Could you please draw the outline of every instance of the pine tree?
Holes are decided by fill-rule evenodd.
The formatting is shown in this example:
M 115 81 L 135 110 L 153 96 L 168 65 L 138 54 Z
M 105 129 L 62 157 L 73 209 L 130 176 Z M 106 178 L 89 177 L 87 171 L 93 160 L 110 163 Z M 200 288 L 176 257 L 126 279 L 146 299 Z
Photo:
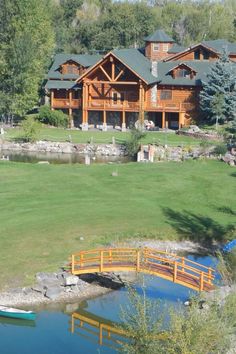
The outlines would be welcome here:
M 214 122 L 218 121 L 222 123 L 234 119 L 236 114 L 236 64 L 229 60 L 228 53 L 225 48 L 219 60 L 214 63 L 210 71 L 207 75 L 207 82 L 203 82 L 203 88 L 200 94 L 200 105 L 202 110 L 206 115 L 209 121 Z

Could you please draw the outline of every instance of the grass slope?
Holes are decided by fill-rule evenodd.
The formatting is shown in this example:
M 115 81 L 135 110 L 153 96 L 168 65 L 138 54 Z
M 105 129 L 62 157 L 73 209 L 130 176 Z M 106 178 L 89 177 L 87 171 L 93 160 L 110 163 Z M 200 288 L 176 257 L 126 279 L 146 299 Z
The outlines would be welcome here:
M 170 239 L 180 237 L 186 237 L 199 240 L 228 237 L 229 225 L 235 221 L 236 209 L 235 193 L 236 189 L 236 175 L 230 167 L 217 161 L 191 161 L 182 163 L 139 164 L 133 163 L 118 165 L 44 165 L 0 162 L 0 243 L 1 255 L 0 262 L 1 270 L 0 281 L 5 282 L 11 277 L 29 282 L 36 271 L 51 270 L 55 269 L 65 261 L 71 253 L 84 248 L 95 247 L 99 244 L 131 236 L 147 236 Z M 113 170 L 118 172 L 118 177 L 112 177 Z M 82 235 L 84 240 L 79 240 Z
M 88 131 L 70 130 L 58 128 L 54 128 L 42 127 L 39 137 L 39 140 L 58 141 L 62 142 L 65 141 L 71 141 L 74 143 L 87 143 L 91 141 L 95 143 L 112 143 L 112 137 L 114 137 L 118 143 L 123 143 L 129 138 L 130 134 L 129 132 L 109 131 L 105 132 L 99 131 Z M 199 144 L 200 141 L 201 140 L 186 136 L 180 136 L 173 133 L 157 132 L 147 132 L 145 138 L 143 138 L 142 143 L 156 143 L 172 145 L 194 145 Z M 5 139 L 10 140 L 19 138 L 22 134 L 22 130 L 18 128 L 12 129 L 7 129 Z

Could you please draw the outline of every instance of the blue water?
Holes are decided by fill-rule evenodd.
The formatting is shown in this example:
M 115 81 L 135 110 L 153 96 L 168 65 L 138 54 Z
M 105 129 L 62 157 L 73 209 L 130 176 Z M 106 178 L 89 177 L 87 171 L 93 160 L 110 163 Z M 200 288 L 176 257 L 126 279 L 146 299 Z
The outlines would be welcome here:
M 111 354 L 116 353 L 116 349 L 109 347 L 114 344 L 109 340 L 104 340 L 105 345 L 100 346 L 96 328 L 85 326 L 81 327 L 77 326 L 73 333 L 71 332 L 72 328 L 71 321 L 72 321 L 71 314 L 64 313 L 62 309 L 49 308 L 38 313 L 34 326 L 30 327 L 28 322 L 10 321 L 0 321 L 1 354 L 94 354 Z M 94 299 L 82 302 L 76 312 L 80 312 L 80 308 L 87 314 L 95 315 L 95 319 L 99 318 L 106 323 L 107 320 L 118 322 L 120 321 L 119 315 L 121 306 L 124 307 L 128 300 L 127 293 L 127 289 L 123 289 L 111 292 L 107 294 Z M 140 283 L 135 285 L 138 292 L 142 292 L 142 288 L 141 284 L 144 278 L 144 284 L 147 296 L 154 301 L 156 299 L 165 300 L 165 303 L 176 305 L 185 301 L 195 292 L 184 287 L 156 277 L 146 276 L 141 278 Z M 215 267 L 216 259 L 209 257 L 197 257 L 189 256 L 188 258 L 205 265 Z

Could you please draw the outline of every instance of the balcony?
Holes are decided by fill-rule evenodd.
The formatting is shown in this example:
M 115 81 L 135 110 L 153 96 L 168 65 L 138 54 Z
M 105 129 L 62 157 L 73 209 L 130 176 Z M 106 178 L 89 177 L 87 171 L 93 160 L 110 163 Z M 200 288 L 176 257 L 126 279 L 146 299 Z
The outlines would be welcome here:
M 58 108 L 65 109 L 69 108 L 78 109 L 81 107 L 81 99 L 72 99 L 70 100 L 66 98 L 54 98 L 52 104 L 52 108 Z
M 116 103 L 112 101 L 97 100 L 93 100 L 88 102 L 87 107 L 89 109 L 96 110 L 100 110 L 123 111 L 121 110 L 130 111 L 139 111 L 139 107 L 140 107 L 138 100 L 137 102 L 121 101 L 117 101 Z

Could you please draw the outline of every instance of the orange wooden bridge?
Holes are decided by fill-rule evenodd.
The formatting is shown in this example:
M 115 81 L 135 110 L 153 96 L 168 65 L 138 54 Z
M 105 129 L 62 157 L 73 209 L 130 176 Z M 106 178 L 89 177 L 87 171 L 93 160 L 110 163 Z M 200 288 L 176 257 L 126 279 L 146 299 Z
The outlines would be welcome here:
M 140 272 L 157 276 L 192 289 L 198 291 L 209 291 L 214 289 L 213 281 L 214 279 L 214 270 L 211 268 L 190 260 L 184 257 L 178 256 L 175 254 L 148 248 L 139 249 L 133 248 L 108 248 L 106 249 L 98 249 L 80 252 L 72 255 L 71 260 L 71 270 L 72 274 L 77 275 L 100 272 L 131 271 Z

